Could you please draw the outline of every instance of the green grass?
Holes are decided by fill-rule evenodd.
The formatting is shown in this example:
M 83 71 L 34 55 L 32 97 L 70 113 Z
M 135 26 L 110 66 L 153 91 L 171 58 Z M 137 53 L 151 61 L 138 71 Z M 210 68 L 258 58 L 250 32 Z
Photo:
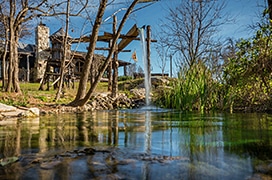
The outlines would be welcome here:
M 58 102 L 55 102 L 55 96 L 57 92 L 58 91 L 52 88 L 51 86 L 49 90 L 45 90 L 43 91 L 39 90 L 40 84 L 38 83 L 32 83 L 20 82 L 20 86 L 21 88 L 22 94 L 20 95 L 16 93 L 9 93 L 1 91 L 0 92 L 0 102 L 5 104 L 12 105 L 27 107 L 33 106 L 34 105 L 38 106 L 42 106 L 46 104 L 67 104 L 72 101 L 75 97 L 77 92 L 78 82 L 75 83 L 75 87 L 74 89 L 70 88 L 64 88 L 61 97 Z M 96 92 L 107 92 L 108 86 L 109 85 L 105 82 L 100 82 L 97 87 Z M 1 82 L 0 85 L 2 85 Z

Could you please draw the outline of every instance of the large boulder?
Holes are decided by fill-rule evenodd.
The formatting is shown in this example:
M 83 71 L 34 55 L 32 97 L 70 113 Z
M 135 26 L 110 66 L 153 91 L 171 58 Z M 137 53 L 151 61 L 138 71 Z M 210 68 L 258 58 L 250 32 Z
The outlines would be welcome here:
M 12 106 L 7 105 L 0 103 L 0 119 L 8 118 L 13 117 L 38 117 L 40 114 L 40 110 L 37 108 L 19 108 Z
M 18 110 L 17 109 L 16 107 L 11 106 L 4 104 L 0 103 L 0 112 L 10 112 Z

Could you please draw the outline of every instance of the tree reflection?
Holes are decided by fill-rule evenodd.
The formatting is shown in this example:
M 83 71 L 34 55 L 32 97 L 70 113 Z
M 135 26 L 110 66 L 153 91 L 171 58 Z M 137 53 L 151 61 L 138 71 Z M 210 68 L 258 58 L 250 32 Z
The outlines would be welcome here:
M 86 173 L 84 177 L 96 177 L 101 174 L 121 172 L 129 176 L 129 173 L 125 173 L 128 167 L 132 167 L 137 178 L 148 179 L 153 179 L 155 171 L 165 168 L 171 176 L 172 169 L 178 172 L 175 176 L 180 177 L 181 173 L 185 179 L 198 179 L 204 175 L 204 179 L 210 177 L 217 177 L 214 175 L 221 175 L 225 172 L 234 172 L 239 175 L 250 172 L 254 164 L 253 159 L 261 160 L 272 159 L 271 150 L 271 115 L 263 114 L 192 114 L 178 113 L 155 113 L 151 111 L 132 111 L 98 111 L 79 114 L 70 114 L 52 115 L 35 120 L 25 119 L 16 120 L 11 123 L 0 126 L 0 150 L 1 158 L 15 156 L 25 156 L 21 161 L 0 169 L 0 178 L 20 179 L 20 175 L 24 175 L 24 171 L 40 179 L 73 179 L 71 173 L 80 171 Z M 102 153 L 98 151 L 93 155 L 88 154 L 80 155 L 77 150 L 85 147 L 97 149 L 116 147 L 114 153 Z M 41 163 L 54 161 L 55 160 L 61 161 L 58 165 L 49 169 L 40 168 Z M 123 162 L 130 162 L 125 159 L 137 158 L 131 165 L 118 165 L 118 160 L 124 160 Z M 167 169 L 164 162 L 156 161 L 157 157 L 167 157 Z M 74 156 L 60 156 L 68 152 Z M 151 157 L 142 161 L 142 156 Z M 99 167 L 104 171 L 98 173 Z M 243 169 L 238 173 L 237 168 Z M 226 175 L 227 178 L 233 175 Z

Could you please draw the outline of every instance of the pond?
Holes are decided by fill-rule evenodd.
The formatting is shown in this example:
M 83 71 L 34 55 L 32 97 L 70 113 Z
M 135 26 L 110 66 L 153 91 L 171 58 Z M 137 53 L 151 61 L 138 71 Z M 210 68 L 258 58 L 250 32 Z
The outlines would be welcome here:
M 272 179 L 272 115 L 266 114 L 236 114 L 214 113 L 201 114 L 195 113 L 185 113 L 177 111 L 155 108 L 155 107 L 130 110 L 98 111 L 79 114 L 68 114 L 42 116 L 35 119 L 10 119 L 0 122 L 0 157 L 1 161 L 0 174 L 0 179 L 151 179 L 255 179 Z

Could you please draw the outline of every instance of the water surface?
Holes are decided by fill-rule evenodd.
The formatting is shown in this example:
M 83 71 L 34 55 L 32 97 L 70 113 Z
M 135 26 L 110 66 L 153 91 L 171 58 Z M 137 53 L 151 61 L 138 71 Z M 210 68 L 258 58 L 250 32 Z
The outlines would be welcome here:
M 272 165 L 272 116 L 268 114 L 230 114 L 212 113 L 206 114 L 188 113 L 159 109 L 153 107 L 144 109 L 109 111 L 100 111 L 78 114 L 49 115 L 34 119 L 12 119 L 5 121 L 0 121 L 0 158 L 19 157 L 18 161 L 0 168 L 0 179 L 108 179 L 174 179 L 248 179 L 252 178 L 271 179 Z M 84 148 L 92 148 L 98 151 L 93 154 L 79 153 Z

